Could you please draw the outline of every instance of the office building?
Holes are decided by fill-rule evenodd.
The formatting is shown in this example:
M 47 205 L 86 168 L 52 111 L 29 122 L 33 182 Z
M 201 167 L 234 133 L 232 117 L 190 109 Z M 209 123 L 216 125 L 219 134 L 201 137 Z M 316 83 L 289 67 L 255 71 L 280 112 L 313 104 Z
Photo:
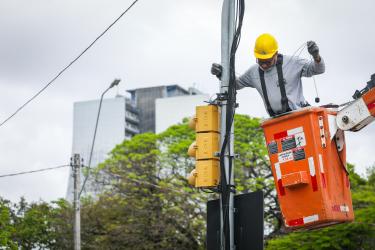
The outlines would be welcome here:
M 138 124 L 139 126 L 138 111 L 128 98 L 121 96 L 117 96 L 114 98 L 104 99 L 102 104 L 93 153 L 90 166 L 94 167 L 103 162 L 114 147 L 125 139 L 129 139 L 134 135 L 139 133 Z M 80 154 L 84 161 L 84 166 L 88 166 L 93 138 L 100 100 L 78 102 L 74 103 L 73 120 L 73 139 L 72 154 Z M 68 186 L 67 197 L 68 201 L 73 199 L 73 178 L 70 176 Z M 84 194 L 95 193 L 93 184 L 90 177 L 85 188 Z M 85 177 L 81 175 L 82 181 Z
M 91 163 L 91 167 L 95 167 L 106 159 L 111 150 L 125 139 L 129 139 L 138 133 L 151 132 L 161 132 L 170 126 L 182 121 L 183 117 L 188 117 L 194 114 L 195 106 L 203 104 L 203 101 L 208 99 L 208 95 L 204 95 L 194 88 L 187 90 L 177 85 L 170 85 L 166 86 L 162 86 L 129 90 L 130 98 L 119 95 L 113 98 L 104 99 L 102 105 Z M 84 165 L 87 166 L 89 159 L 99 105 L 99 100 L 77 102 L 74 104 L 73 127 L 73 141 L 72 154 L 80 154 L 84 161 Z M 94 195 L 99 191 L 96 187 L 92 178 L 89 178 L 84 190 L 83 195 Z M 67 199 L 71 201 L 73 198 L 73 178 L 70 176 L 67 193 Z M 80 177 L 83 181 L 84 176 Z
M 197 95 L 191 95 L 156 99 L 155 104 L 155 132 L 158 133 L 162 132 L 172 125 L 176 124 L 181 123 L 184 118 L 188 118 L 192 117 L 195 113 L 195 107 L 199 105 L 206 105 L 205 101 L 209 99 L 208 95 L 201 94 Z
M 148 132 L 156 132 L 156 104 L 155 106 L 156 100 L 166 99 L 167 98 L 184 96 L 195 95 L 202 95 L 201 92 L 193 88 L 189 88 L 189 91 L 183 88 L 178 85 L 169 85 L 165 86 L 161 86 L 128 90 L 131 95 L 131 99 L 133 103 L 138 108 L 139 112 L 139 117 L 141 122 L 139 128 L 141 133 Z M 168 125 L 173 125 L 172 123 Z

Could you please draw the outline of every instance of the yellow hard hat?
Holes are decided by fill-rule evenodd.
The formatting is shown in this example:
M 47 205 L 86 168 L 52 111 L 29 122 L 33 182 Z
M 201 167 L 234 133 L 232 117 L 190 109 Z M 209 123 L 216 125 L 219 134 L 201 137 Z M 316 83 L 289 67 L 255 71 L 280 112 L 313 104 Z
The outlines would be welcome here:
M 256 39 L 254 51 L 255 57 L 258 59 L 269 59 L 273 57 L 278 50 L 278 44 L 276 40 L 272 35 L 266 33 L 261 35 Z

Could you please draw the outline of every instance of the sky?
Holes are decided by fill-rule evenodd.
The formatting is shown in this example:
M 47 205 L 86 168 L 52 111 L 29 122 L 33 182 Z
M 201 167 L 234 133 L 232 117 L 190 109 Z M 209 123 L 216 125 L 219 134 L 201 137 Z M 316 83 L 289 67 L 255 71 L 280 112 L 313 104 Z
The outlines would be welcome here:
M 194 86 L 211 95 L 219 91 L 219 82 L 209 73 L 212 62 L 220 62 L 220 40 L 222 0 L 140 0 L 131 10 L 76 63 L 51 86 L 16 116 L 0 128 L 0 175 L 5 174 L 69 164 L 72 147 L 73 102 L 77 101 L 97 99 L 115 77 L 122 79 L 119 87 L 108 92 L 107 97 L 114 97 L 117 93 L 124 94 L 126 89 L 172 84 L 178 84 L 186 88 Z M 292 55 L 306 41 L 315 40 L 326 63 L 326 73 L 315 78 L 322 104 L 333 103 L 340 104 L 350 100 L 356 89 L 362 89 L 375 71 L 374 63 L 375 51 L 375 36 L 373 25 L 373 11 L 375 4 L 372 0 L 278 0 L 245 0 L 246 7 L 241 41 L 237 54 L 236 71 L 239 75 L 256 62 L 252 52 L 256 36 L 265 32 L 273 34 L 278 40 L 281 53 Z M 32 0 L 0 0 L 0 121 L 4 120 L 22 104 L 38 91 L 85 48 L 133 2 L 126 0 Z M 22 195 L 29 201 L 50 201 L 65 197 L 69 172 L 68 168 L 14 177 L 0 178 L 0 196 L 16 202 Z M 367 167 L 375 164 L 374 152 L 375 123 L 356 133 L 347 132 L 347 160 L 355 165 L 358 172 L 364 176 Z M 238 113 L 259 117 L 267 117 L 262 101 L 254 89 L 239 90 L 238 96 L 239 108 Z M 303 79 L 305 97 L 310 103 L 314 103 L 315 93 L 313 79 Z M 307 51 L 303 51 L 300 56 L 308 57 Z

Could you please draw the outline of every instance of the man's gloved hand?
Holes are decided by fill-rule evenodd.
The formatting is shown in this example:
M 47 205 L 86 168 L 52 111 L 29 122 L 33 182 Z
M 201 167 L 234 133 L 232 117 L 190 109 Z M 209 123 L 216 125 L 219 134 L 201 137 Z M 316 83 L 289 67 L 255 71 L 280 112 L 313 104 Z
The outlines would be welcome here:
M 216 76 L 219 80 L 221 80 L 222 72 L 222 66 L 220 64 L 214 63 L 213 62 L 211 69 L 211 73 Z
M 320 61 L 319 48 L 315 42 L 313 41 L 308 41 L 307 44 L 307 46 L 309 54 L 311 54 L 314 59 L 314 60 L 318 61 L 316 60 Z

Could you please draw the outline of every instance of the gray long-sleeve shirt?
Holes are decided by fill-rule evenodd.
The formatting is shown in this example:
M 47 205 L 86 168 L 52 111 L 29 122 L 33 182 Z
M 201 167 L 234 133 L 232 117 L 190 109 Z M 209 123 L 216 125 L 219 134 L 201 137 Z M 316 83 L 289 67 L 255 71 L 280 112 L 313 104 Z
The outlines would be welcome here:
M 293 111 L 306 105 L 306 101 L 303 95 L 303 90 L 301 77 L 311 77 L 311 76 L 324 73 L 325 69 L 325 65 L 323 59 L 318 63 L 314 61 L 300 58 L 295 56 L 293 57 L 284 55 L 282 68 L 285 81 L 286 81 L 285 88 L 289 103 L 289 106 Z M 272 68 L 264 72 L 265 81 L 268 97 L 272 110 L 277 113 L 282 111 L 281 98 L 281 94 L 279 86 L 278 76 L 275 64 Z M 258 69 L 260 67 L 256 64 L 249 69 L 237 79 L 237 89 L 248 87 L 256 88 L 264 102 L 264 98 Z

